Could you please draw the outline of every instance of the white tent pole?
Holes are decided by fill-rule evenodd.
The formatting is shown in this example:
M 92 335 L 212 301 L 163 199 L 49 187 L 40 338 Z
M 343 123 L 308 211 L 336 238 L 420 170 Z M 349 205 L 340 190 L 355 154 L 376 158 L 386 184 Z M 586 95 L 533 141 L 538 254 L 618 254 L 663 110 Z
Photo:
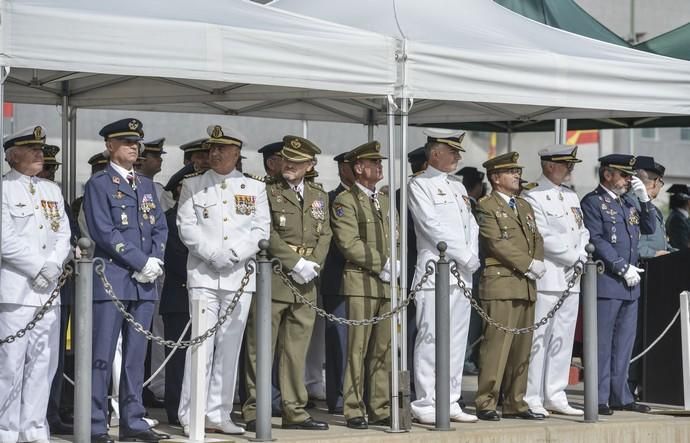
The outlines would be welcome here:
M 302 134 L 303 138 L 308 139 L 309 128 L 308 127 L 308 122 L 307 120 L 303 120 L 302 123 Z
M 70 119 L 69 133 L 69 198 L 68 202 L 72 202 L 77 196 L 77 181 L 76 177 L 77 165 L 77 155 L 76 151 L 77 137 L 77 108 L 72 106 L 70 109 L 69 121 Z M 63 155 L 63 168 L 66 159 Z
M 565 144 L 567 141 L 567 119 L 555 119 L 555 144 Z
M 388 110 L 387 114 L 389 151 L 388 168 L 388 180 L 390 201 L 389 208 L 390 255 L 391 267 L 391 279 L 390 283 L 391 297 L 391 310 L 395 309 L 398 303 L 397 292 L 396 266 L 397 254 L 397 242 L 396 209 L 393 198 L 394 197 L 395 171 L 395 118 L 394 101 L 390 96 L 388 99 Z M 398 432 L 400 428 L 399 411 L 399 396 L 398 359 L 397 354 L 398 346 L 397 315 L 391 318 L 391 396 L 390 408 L 391 414 L 391 431 Z
M 399 213 L 400 227 L 400 260 L 401 264 L 400 281 L 400 289 L 401 297 L 406 297 L 408 293 L 407 270 L 408 263 L 407 250 L 407 234 L 410 227 L 408 225 L 407 172 L 408 132 L 408 122 L 409 100 L 403 95 L 401 106 L 401 122 L 400 126 L 401 136 L 400 167 L 400 209 Z M 401 326 L 399 331 L 400 335 L 400 346 L 401 370 L 406 372 L 408 368 L 407 353 L 407 310 L 399 315 L 399 319 Z
M 63 153 L 63 157 L 61 185 L 62 193 L 67 201 L 71 201 L 71 197 L 68 186 L 70 172 L 74 165 L 68 164 L 69 163 L 63 160 L 67 157 L 64 155 L 71 150 L 69 146 L 69 95 L 69 83 L 63 80 L 62 85 L 61 121 L 61 146 Z
M 0 66 L 0 107 L 0 139 L 4 142 L 5 135 L 4 132 L 4 92 L 5 81 L 9 73 L 9 67 Z M 0 151 L 0 177 L 4 177 L 5 157 L 4 147 Z M 3 179 L 0 179 L 0 207 L 3 202 Z M 0 243 L 2 240 L 2 230 L 0 230 Z M 0 225 L 2 222 L 2 216 L 0 210 Z M 0 254 L 0 266 L 2 260 Z

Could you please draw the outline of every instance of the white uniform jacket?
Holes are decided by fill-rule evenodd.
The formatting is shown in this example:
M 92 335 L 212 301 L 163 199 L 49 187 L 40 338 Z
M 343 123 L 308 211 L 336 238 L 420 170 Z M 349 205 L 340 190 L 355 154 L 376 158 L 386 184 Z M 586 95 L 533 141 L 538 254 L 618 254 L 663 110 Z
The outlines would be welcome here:
M 41 306 L 50 296 L 58 281 L 52 282 L 46 290 L 39 292 L 33 290 L 31 284 L 47 261 L 63 265 L 70 252 L 70 228 L 60 188 L 54 183 L 44 179 L 27 177 L 13 169 L 3 176 L 2 199 L 2 263 L 0 269 L 0 303 L 6 303 L 30 306 Z M 54 303 L 59 305 L 58 297 Z M 34 193 L 29 192 L 33 187 Z
M 258 242 L 262 239 L 268 239 L 270 234 L 270 216 L 264 183 L 247 177 L 236 169 L 224 177 L 211 170 L 201 175 L 184 179 L 178 207 L 177 222 L 180 238 L 189 250 L 187 265 L 188 288 L 203 288 L 233 291 L 237 290 L 245 273 L 244 263 L 258 252 Z M 208 264 L 213 252 L 221 249 L 234 250 L 240 260 L 237 264 L 218 273 Z M 245 290 L 255 291 L 255 272 Z
M 538 291 L 564 291 L 567 286 L 565 275 L 565 270 L 573 265 L 580 258 L 586 257 L 585 247 L 589 241 L 589 232 L 584 225 L 583 217 L 578 196 L 575 192 L 565 187 L 556 185 L 542 175 L 538 181 L 538 186 L 529 191 L 523 193 L 523 197 L 530 203 L 533 208 L 538 229 L 544 240 L 546 274 L 536 282 Z M 572 287 L 572 292 L 579 293 L 579 282 Z
M 478 251 L 478 237 L 479 229 L 471 210 L 470 201 L 466 190 L 459 177 L 442 172 L 430 166 L 426 170 L 413 177 L 409 183 L 409 205 L 417 238 L 417 261 L 412 288 L 416 285 L 424 274 L 427 261 L 431 259 L 438 260 L 437 244 L 442 240 L 448 244 L 447 256 L 458 263 L 462 280 L 468 288 L 472 288 L 472 273 L 477 269 L 469 269 L 467 265 L 472 261 L 477 263 Z M 423 289 L 429 289 L 435 287 L 434 274 L 432 274 Z M 450 285 L 457 285 L 457 279 L 451 274 Z

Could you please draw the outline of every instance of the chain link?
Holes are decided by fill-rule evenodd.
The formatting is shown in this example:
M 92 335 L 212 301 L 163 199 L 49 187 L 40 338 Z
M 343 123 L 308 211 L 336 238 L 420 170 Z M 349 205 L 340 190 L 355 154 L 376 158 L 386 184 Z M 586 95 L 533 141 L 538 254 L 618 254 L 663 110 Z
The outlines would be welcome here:
M 245 287 L 249 283 L 250 277 L 256 268 L 254 259 L 249 259 L 245 265 L 245 274 L 242 279 L 239 287 L 229 305 L 218 319 L 216 323 L 202 334 L 189 340 L 175 341 L 177 340 L 167 340 L 161 337 L 156 336 L 135 320 L 115 294 L 111 285 L 104 274 L 105 264 L 102 259 L 96 257 L 94 268 L 96 273 L 100 278 L 104 286 L 104 289 L 126 321 L 138 332 L 145 336 L 147 340 L 157 343 L 168 348 L 173 348 L 184 349 L 192 346 L 196 346 L 214 335 L 227 319 L 234 310 L 244 292 Z
M 573 270 L 573 275 L 568 283 L 566 288 L 557 302 L 551 310 L 542 318 L 531 326 L 519 328 L 509 328 L 492 319 L 473 297 L 471 292 L 462 280 L 456 262 L 451 261 L 451 273 L 456 277 L 459 286 L 462 290 L 464 295 L 469 301 L 471 305 L 484 321 L 501 331 L 514 335 L 531 333 L 548 323 L 548 321 L 554 317 L 556 312 L 560 309 L 565 301 L 571 294 L 571 290 L 579 278 L 583 274 L 584 264 L 580 259 L 574 265 L 567 269 L 566 273 Z
M 352 326 L 366 326 L 375 324 L 388 319 L 398 314 L 406 309 L 409 304 L 413 301 L 417 293 L 427 281 L 430 276 L 434 274 L 434 267 L 435 261 L 429 260 L 426 265 L 426 271 L 418 283 L 401 302 L 401 304 L 394 309 L 378 316 L 375 316 L 369 319 L 355 320 L 338 317 L 317 306 L 316 303 L 311 301 L 302 295 L 299 290 L 295 287 L 290 278 L 282 270 L 282 265 L 278 262 L 273 265 L 273 270 L 299 301 L 307 305 L 320 316 L 332 322 Z
M 43 318 L 45 314 L 53 305 L 56 298 L 60 296 L 60 291 L 68 279 L 73 274 L 73 269 L 71 265 L 68 264 L 64 266 L 63 272 L 59 277 L 57 286 L 52 292 L 48 300 L 41 306 L 32 319 L 24 328 L 20 329 L 14 334 L 6 337 L 0 340 L 0 345 L 12 343 L 17 339 L 23 337 L 29 331 L 35 328 L 36 324 Z

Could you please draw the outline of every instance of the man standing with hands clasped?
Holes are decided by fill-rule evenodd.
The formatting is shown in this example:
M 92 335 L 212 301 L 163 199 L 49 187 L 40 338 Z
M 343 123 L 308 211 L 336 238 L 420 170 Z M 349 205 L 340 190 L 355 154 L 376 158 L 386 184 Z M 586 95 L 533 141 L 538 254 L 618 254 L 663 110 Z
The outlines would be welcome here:
M 477 208 L 481 240 L 485 255 L 485 264 L 480 283 L 480 299 L 484 309 L 490 317 L 509 328 L 521 328 L 530 326 L 534 321 L 534 307 L 536 299 L 536 281 L 545 274 L 543 239 L 538 230 L 532 208 L 526 201 L 519 197 L 522 168 L 517 162 L 519 154 L 513 151 L 496 157 L 484 163 L 493 192 L 479 200 Z M 503 417 L 542 420 L 545 416 L 530 409 L 524 398 L 527 385 L 527 371 L 533 334 L 510 334 L 484 323 L 484 339 L 480 347 L 478 389 L 475 401 L 478 419 L 494 421 L 500 420 L 496 407 L 500 390 L 504 393 Z
M 152 181 L 134 171 L 133 166 L 138 157 L 144 132 L 142 123 L 133 117 L 107 124 L 99 133 L 104 139 L 110 161 L 106 169 L 93 175 L 86 184 L 83 205 L 88 231 L 95 244 L 95 257 L 104 259 L 105 265 L 104 273 L 114 292 L 134 319 L 146 329 L 150 328 L 156 299 L 159 295 L 154 281 L 163 274 L 162 262 L 168 230 Z M 99 276 L 94 274 L 93 305 L 92 433 L 92 442 L 110 443 L 114 440 L 107 434 L 108 388 L 118 335 L 122 332 L 122 371 L 118 395 L 120 414 L 119 440 L 154 442 L 169 436 L 153 431 L 144 419 L 145 411 L 142 402 L 145 357 L 147 352 L 147 339 L 124 319 L 106 290 Z
M 610 154 L 599 159 L 601 166 L 599 172 L 600 185 L 584 197 L 581 202 L 585 225 L 590 233 L 591 242 L 595 246 L 594 259 L 604 261 L 605 273 L 597 274 L 598 372 L 599 387 L 598 392 L 599 415 L 611 415 L 615 409 L 641 412 L 649 412 L 649 406 L 636 403 L 628 385 L 628 369 L 636 333 L 638 301 L 640 294 L 641 269 L 635 266 L 638 262 L 638 245 L 640 234 L 651 234 L 655 231 L 656 214 L 644 184 L 635 174 L 636 157 L 623 154 Z M 633 198 L 625 193 L 630 189 L 639 201 L 640 210 L 636 210 Z
M 464 149 L 461 145 L 465 133 L 437 130 L 426 130 L 427 140 L 425 151 L 428 166 L 424 171 L 414 176 L 409 182 L 409 205 L 417 237 L 417 260 L 413 288 L 420 281 L 425 272 L 426 263 L 430 260 L 439 260 L 437 244 L 442 241 L 448 244 L 447 256 L 456 261 L 460 275 L 468 291 L 472 290 L 472 275 L 480 266 L 478 255 L 478 226 L 472 213 L 470 201 L 466 190 L 459 177 L 451 174 L 456 170 Z M 412 414 L 420 423 L 431 424 L 435 422 L 436 395 L 435 390 L 435 282 L 432 274 L 415 299 L 417 305 L 416 318 L 418 331 L 415 343 L 414 362 L 415 387 L 417 399 L 411 403 Z M 471 309 L 469 301 L 462 292 L 455 277 L 450 275 L 449 306 L 439 307 L 450 311 L 450 346 L 452 350 L 450 365 L 451 385 L 450 403 L 450 416 L 453 421 L 464 422 L 476 422 L 476 416 L 463 412 L 458 402 L 461 395 L 462 379 Z
M 537 227 L 544 240 L 544 260 L 546 271 L 543 277 L 537 281 L 537 297 L 534 318 L 541 319 L 556 305 L 574 275 L 573 267 L 578 260 L 586 261 L 585 247 L 589 241 L 589 232 L 585 227 L 577 193 L 562 185 L 569 179 L 576 163 L 582 162 L 577 157 L 577 145 L 554 145 L 539 151 L 542 175 L 538 180 L 538 186 L 524 193 L 524 197 L 533 208 Z M 560 414 L 577 416 L 585 414 L 582 410 L 570 407 L 565 391 L 568 382 L 579 300 L 579 278 L 569 290 L 570 294 L 547 324 L 533 333 L 532 348 L 528 373 L 528 382 L 525 400 L 532 411 L 548 416 L 550 411 Z

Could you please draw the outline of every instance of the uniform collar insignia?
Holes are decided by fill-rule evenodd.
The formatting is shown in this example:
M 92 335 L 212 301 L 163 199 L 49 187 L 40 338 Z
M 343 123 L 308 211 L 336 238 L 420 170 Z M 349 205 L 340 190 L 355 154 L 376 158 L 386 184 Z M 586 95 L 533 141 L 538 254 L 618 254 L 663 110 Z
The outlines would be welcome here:
M 115 184 L 120 184 L 120 178 L 117 176 L 112 176 L 112 182 Z
M 18 207 L 22 208 L 26 206 L 26 205 L 20 202 L 21 203 L 16 204 L 16 207 Z

